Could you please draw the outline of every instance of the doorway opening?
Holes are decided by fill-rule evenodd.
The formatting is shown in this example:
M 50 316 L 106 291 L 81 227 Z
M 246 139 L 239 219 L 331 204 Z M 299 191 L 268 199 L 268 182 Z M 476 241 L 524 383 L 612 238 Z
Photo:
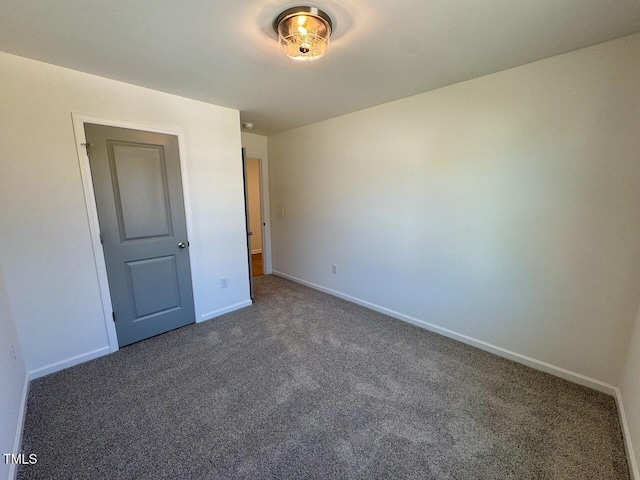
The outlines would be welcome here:
M 264 225 L 262 199 L 261 160 L 256 158 L 247 158 L 247 189 L 249 217 L 250 239 L 250 251 L 252 267 L 252 276 L 255 278 L 264 274 L 264 240 L 263 229 Z

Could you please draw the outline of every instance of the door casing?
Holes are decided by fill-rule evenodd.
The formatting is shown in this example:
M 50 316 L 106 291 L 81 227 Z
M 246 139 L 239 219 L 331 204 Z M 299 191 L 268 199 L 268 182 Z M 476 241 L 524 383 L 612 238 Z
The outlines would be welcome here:
M 180 168 L 182 180 L 186 225 L 188 238 L 193 238 L 192 218 L 191 213 L 188 176 L 186 166 L 186 150 L 183 131 L 177 127 L 153 125 L 121 120 L 112 119 L 80 113 L 72 112 L 72 117 L 82 183 L 88 219 L 96 271 L 100 292 L 103 314 L 109 345 L 110 352 L 112 353 L 118 350 L 118 339 L 112 316 L 112 310 L 111 295 L 108 283 L 105 257 L 100 238 L 100 230 L 89 160 L 85 146 L 86 142 L 84 123 L 90 123 L 173 135 L 177 137 L 180 156 Z M 191 279 L 193 284 L 194 254 L 192 249 L 190 255 Z

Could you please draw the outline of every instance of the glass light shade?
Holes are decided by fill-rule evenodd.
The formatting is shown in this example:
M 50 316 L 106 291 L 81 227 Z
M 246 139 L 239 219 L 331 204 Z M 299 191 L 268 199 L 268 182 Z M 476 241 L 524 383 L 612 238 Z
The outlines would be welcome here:
M 325 13 L 313 7 L 296 7 L 282 13 L 276 22 L 280 46 L 285 55 L 295 60 L 314 60 L 323 56 L 327 49 L 332 28 L 331 21 Z

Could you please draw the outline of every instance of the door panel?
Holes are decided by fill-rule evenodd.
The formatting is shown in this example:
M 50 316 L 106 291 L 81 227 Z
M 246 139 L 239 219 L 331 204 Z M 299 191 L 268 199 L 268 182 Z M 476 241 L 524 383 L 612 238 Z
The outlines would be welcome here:
M 135 322 L 150 315 L 160 313 L 180 306 L 179 290 L 176 260 L 175 256 L 160 257 L 131 262 L 127 262 L 132 297 L 135 307 Z
M 173 136 L 142 131 L 85 124 L 86 141 L 90 144 L 90 164 L 111 294 L 119 345 L 123 346 L 194 322 L 194 312 L 187 237 L 177 138 Z
M 140 238 L 171 235 L 171 222 L 169 211 L 165 160 L 161 149 L 144 147 L 139 145 L 129 145 L 121 143 L 109 142 L 108 145 L 114 153 L 109 156 L 114 184 L 117 212 L 124 236 L 122 240 L 130 240 Z

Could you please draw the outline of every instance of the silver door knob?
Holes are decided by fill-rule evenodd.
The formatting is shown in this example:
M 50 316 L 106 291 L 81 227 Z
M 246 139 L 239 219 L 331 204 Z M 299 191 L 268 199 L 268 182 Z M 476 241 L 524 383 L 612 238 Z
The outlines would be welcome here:
M 182 249 L 186 248 L 187 245 L 183 242 L 180 242 L 178 245 L 178 247 Z

